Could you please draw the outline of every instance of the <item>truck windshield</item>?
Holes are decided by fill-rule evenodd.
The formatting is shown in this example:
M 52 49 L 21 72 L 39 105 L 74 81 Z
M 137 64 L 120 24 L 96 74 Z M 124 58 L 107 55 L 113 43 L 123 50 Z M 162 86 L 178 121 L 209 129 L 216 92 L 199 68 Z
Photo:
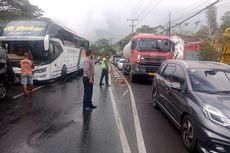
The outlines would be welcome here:
M 137 48 L 138 50 L 149 51 L 160 51 L 167 52 L 171 51 L 172 46 L 173 46 L 171 41 L 170 40 L 154 39 L 141 39 L 137 41 Z

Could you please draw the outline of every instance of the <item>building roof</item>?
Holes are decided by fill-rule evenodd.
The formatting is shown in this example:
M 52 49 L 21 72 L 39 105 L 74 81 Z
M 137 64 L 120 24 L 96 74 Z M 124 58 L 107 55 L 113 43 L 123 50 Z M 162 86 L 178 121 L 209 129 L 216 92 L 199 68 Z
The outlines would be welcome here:
M 195 42 L 199 42 L 202 40 L 198 38 L 198 37 L 184 34 L 174 34 L 184 40 L 185 45 L 186 43 Z

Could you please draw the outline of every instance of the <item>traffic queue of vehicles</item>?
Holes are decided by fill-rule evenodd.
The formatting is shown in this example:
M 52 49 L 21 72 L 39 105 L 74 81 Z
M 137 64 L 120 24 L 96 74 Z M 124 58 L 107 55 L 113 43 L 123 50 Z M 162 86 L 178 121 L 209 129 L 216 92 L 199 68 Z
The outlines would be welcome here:
M 137 34 L 131 40 L 123 49 L 123 58 L 120 56 L 114 56 L 112 63 L 125 73 L 133 82 L 137 81 L 138 76 L 153 79 L 152 90 L 152 103 L 155 108 L 161 108 L 181 132 L 182 141 L 186 149 L 190 152 L 198 150 L 204 153 L 230 153 L 230 65 L 213 62 L 200 62 L 177 60 L 171 60 L 175 46 L 168 36 L 158 36 L 151 34 Z M 78 36 L 68 29 L 59 26 L 51 21 L 43 20 L 36 20 L 32 21 L 15 21 L 8 23 L 1 33 L 0 40 L 0 44 L 3 49 L 0 50 L 0 100 L 6 97 L 10 81 L 14 81 L 14 74 L 19 75 L 20 69 L 17 64 L 25 51 L 30 53 L 31 57 L 35 64 L 34 79 L 39 81 L 53 79 L 59 77 L 63 77 L 67 74 L 82 69 L 82 50 L 79 48 L 85 48 L 89 47 L 89 42 Z
M 120 61 L 128 60 L 122 66 L 123 74 L 128 75 L 131 82 L 137 81 L 137 76 L 140 76 L 153 79 L 152 86 L 152 101 L 153 107 L 162 109 L 163 111 L 181 132 L 181 138 L 184 146 L 189 152 L 193 152 L 197 150 L 202 153 L 230 153 L 230 67 L 229 65 L 216 62 L 200 61 L 184 60 L 172 60 L 172 53 L 175 47 L 168 37 L 160 36 L 156 36 L 149 34 L 138 34 L 124 47 L 123 54 L 124 58 L 119 57 L 116 64 L 119 70 L 121 69 L 119 62 Z

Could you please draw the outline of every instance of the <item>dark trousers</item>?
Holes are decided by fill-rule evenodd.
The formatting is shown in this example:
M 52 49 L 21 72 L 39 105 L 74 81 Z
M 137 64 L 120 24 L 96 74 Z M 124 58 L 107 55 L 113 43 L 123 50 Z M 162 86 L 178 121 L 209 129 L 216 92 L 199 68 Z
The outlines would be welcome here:
M 108 69 L 102 69 L 101 78 L 100 79 L 100 83 L 99 83 L 101 86 L 104 76 L 105 78 L 106 85 L 108 85 Z
M 93 84 L 89 83 L 89 78 L 85 77 L 83 77 L 84 91 L 83 103 L 83 107 L 90 107 L 92 106 L 92 102 L 93 88 Z

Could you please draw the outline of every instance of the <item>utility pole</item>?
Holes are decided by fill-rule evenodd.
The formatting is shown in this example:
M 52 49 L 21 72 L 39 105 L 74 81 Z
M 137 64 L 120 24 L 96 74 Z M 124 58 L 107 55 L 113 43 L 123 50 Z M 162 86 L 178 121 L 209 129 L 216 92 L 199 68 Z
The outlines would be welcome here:
M 171 10 L 169 13 L 169 24 L 168 31 L 169 29 L 168 33 L 169 31 L 169 37 L 171 37 Z
M 134 27 L 137 26 L 133 23 L 139 19 L 135 18 L 129 18 L 131 19 L 127 19 L 127 21 L 131 21 L 131 25 L 130 25 L 132 29 L 132 31 L 131 31 L 133 36 L 134 32 Z

